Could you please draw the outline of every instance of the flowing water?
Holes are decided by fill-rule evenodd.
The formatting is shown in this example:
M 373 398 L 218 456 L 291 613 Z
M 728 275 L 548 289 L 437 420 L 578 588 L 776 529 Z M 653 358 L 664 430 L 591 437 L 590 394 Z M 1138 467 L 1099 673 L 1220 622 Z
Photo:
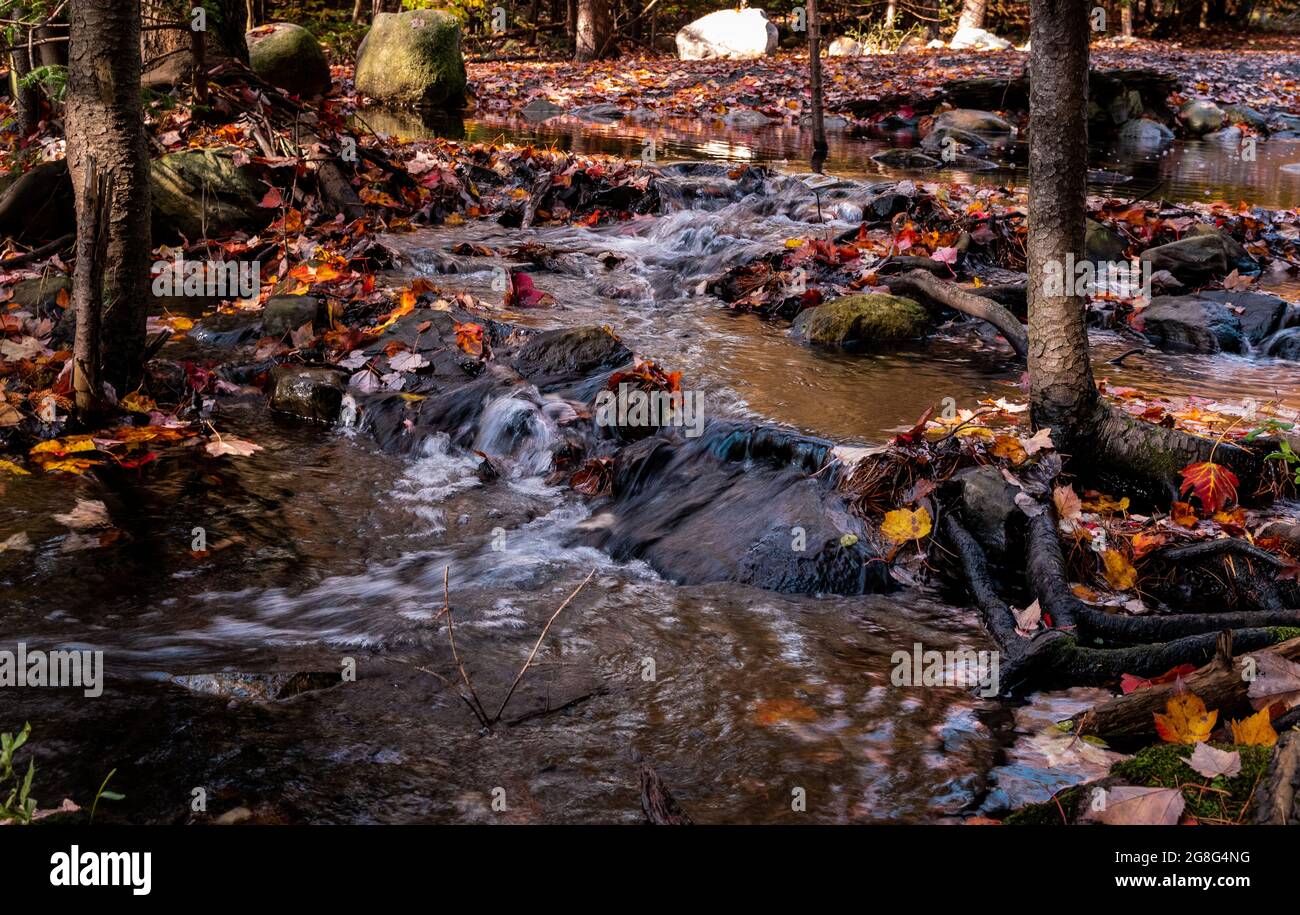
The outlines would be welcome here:
M 67 690 L 4 690 L 0 731 L 32 721 L 39 766 L 35 795 L 47 806 L 67 795 L 87 802 L 109 768 L 125 799 L 107 814 L 141 822 L 190 819 L 193 789 L 203 787 L 211 815 L 246 806 L 260 822 L 639 822 L 635 752 L 653 764 L 698 822 L 931 822 L 1045 798 L 1057 786 L 1101 772 L 1108 760 L 1085 746 L 1066 751 L 1040 731 L 1099 696 L 1087 689 L 1036 696 L 1019 705 L 981 698 L 964 688 L 898 688 L 890 682 L 895 650 L 991 648 L 973 611 L 925 589 L 854 598 L 803 598 L 730 585 L 674 586 L 647 567 L 567 544 L 595 519 L 568 490 L 547 485 L 547 425 L 520 436 L 512 399 L 490 404 L 476 447 L 504 461 L 505 478 L 485 484 L 476 458 L 434 438 L 415 456 L 384 455 L 364 435 L 278 420 L 251 398 L 222 406 L 217 427 L 260 443 L 264 450 L 238 460 L 166 459 L 140 478 L 127 471 L 69 482 L 30 477 L 4 479 L 0 541 L 25 530 L 36 551 L 0 553 L 4 608 L 0 648 L 69 646 L 104 650 L 109 686 L 98 699 Z M 796 181 L 748 187 L 700 166 L 673 169 L 667 214 L 606 227 L 504 230 L 486 221 L 389 237 L 413 274 L 499 302 L 493 270 L 515 261 L 451 254 L 465 240 L 504 249 L 530 240 L 551 249 L 550 270 L 528 270 L 558 305 L 502 316 L 539 327 L 608 323 L 632 349 L 682 373 L 684 386 L 702 394 L 707 416 L 772 422 L 844 443 L 877 443 L 947 396 L 967 408 L 983 397 L 1016 397 L 1018 378 L 999 343 L 966 333 L 893 354 L 855 357 L 796 346 L 781 327 L 731 312 L 700 290 L 702 281 L 792 236 L 843 231 L 855 225 L 863 189 L 851 184 L 823 196 L 822 209 Z M 1293 365 L 1245 358 L 1144 355 L 1106 366 L 1129 342 L 1097 334 L 1098 375 L 1164 393 L 1300 404 L 1300 375 Z M 338 672 L 353 665 L 357 680 L 267 704 L 204 694 L 219 673 Z M 497 728 L 483 731 L 450 682 L 460 679 L 440 610 L 446 574 L 457 651 L 484 706 L 494 714 L 550 617 L 590 572 L 593 578 L 559 616 Z M 125 536 L 109 547 L 77 551 L 54 516 L 81 499 L 102 499 Z M 191 553 L 195 527 L 206 530 L 208 555 Z M 806 792 L 807 812 L 791 810 L 795 789 Z

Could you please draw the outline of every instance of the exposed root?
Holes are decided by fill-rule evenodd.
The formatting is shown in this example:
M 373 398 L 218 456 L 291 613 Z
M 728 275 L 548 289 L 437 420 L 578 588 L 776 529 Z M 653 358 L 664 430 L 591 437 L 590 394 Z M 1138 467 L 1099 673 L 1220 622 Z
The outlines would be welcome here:
M 885 284 L 896 294 L 912 295 L 931 300 L 962 313 L 990 323 L 1005 337 L 1021 360 L 1027 359 L 1028 347 L 1028 337 L 1026 327 L 1009 310 L 991 299 L 973 294 L 953 284 L 941 280 L 924 270 L 912 270 L 899 276 L 884 279 Z

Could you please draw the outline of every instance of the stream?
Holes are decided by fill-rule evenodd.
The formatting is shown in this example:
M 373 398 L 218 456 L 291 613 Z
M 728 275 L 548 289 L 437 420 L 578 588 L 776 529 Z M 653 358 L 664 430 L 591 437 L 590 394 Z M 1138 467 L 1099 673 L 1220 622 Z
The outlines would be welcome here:
M 850 598 L 779 594 L 731 584 L 676 586 L 644 565 L 568 544 L 595 518 L 568 488 L 546 485 L 547 441 L 518 442 L 506 406 L 486 420 L 477 447 L 504 462 L 506 477 L 486 486 L 476 457 L 434 438 L 415 456 L 386 455 L 355 429 L 323 429 L 273 416 L 260 400 L 222 404 L 218 427 L 264 446 L 254 455 L 217 462 L 197 456 L 158 462 L 143 482 L 138 476 L 6 479 L 0 510 L 0 540 L 26 530 L 35 552 L 0 554 L 4 648 L 61 646 L 103 650 L 108 686 L 98 699 L 73 690 L 27 689 L 5 695 L 0 731 L 31 721 L 38 769 L 33 794 L 47 807 L 66 795 L 87 804 L 108 769 L 126 799 L 101 810 L 102 817 L 142 823 L 199 820 L 190 800 L 202 787 L 209 818 L 234 810 L 252 822 L 641 822 L 635 752 L 652 764 L 696 822 L 934 822 L 999 813 L 1105 771 L 1112 757 L 1088 745 L 1067 748 L 1042 730 L 1104 695 L 1088 689 L 1036 694 L 1020 704 L 984 699 L 958 687 L 897 688 L 890 683 L 895 650 L 991 648 L 974 611 L 926 589 Z M 503 229 L 489 220 L 388 236 L 410 274 L 496 302 L 493 270 L 511 261 L 451 253 L 464 241 L 501 249 L 532 241 L 556 252 L 547 271 L 528 270 L 557 306 L 501 315 L 538 328 L 606 323 L 636 352 L 683 374 L 683 388 L 701 393 L 707 418 L 756 419 L 847 444 L 878 444 L 947 396 L 968 409 L 984 398 L 1022 399 L 1002 346 L 977 335 L 940 336 L 910 350 L 867 356 L 819 351 L 791 342 L 784 327 L 731 311 L 701 291 L 703 281 L 791 237 L 852 229 L 856 183 L 818 204 L 796 181 L 750 193 L 707 160 L 740 161 L 798 173 L 800 140 L 767 132 L 740 136 L 682 135 L 659 149 L 673 188 L 665 215 L 594 228 Z M 1159 393 L 1238 403 L 1246 397 L 1300 407 L 1300 367 L 1263 358 L 1144 355 L 1106 366 L 1132 342 L 1094 333 L 1097 377 Z M 1167 156 L 1131 163 L 1135 188 L 1169 167 L 1180 179 L 1164 196 L 1183 200 L 1228 192 L 1262 205 L 1296 204 L 1300 179 L 1277 170 L 1279 158 L 1300 159 L 1300 145 L 1264 143 L 1250 173 L 1212 168 L 1204 144 L 1177 144 Z M 495 712 L 552 614 L 593 569 L 593 578 L 556 620 L 497 729 L 484 732 L 448 682 L 459 678 L 439 612 L 446 573 L 457 648 L 484 706 Z M 467 138 L 558 142 L 576 151 L 636 154 L 640 138 L 588 126 L 555 134 L 517 123 L 467 122 Z M 81 499 L 102 499 L 125 536 L 107 548 L 68 551 L 67 529 L 52 518 Z M 357 679 L 269 703 L 244 700 L 273 674 L 319 672 L 321 682 L 352 666 Z M 866 159 L 876 145 L 839 138 L 826 171 L 868 182 L 887 180 Z M 194 527 L 205 528 L 208 555 L 191 554 Z M 792 810 L 795 789 L 803 789 L 807 810 Z

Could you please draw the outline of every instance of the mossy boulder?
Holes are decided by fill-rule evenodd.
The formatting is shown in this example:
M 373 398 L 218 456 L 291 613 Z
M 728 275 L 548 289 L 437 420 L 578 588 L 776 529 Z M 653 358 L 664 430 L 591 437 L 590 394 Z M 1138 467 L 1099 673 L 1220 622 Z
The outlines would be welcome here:
M 326 93 L 331 85 L 330 68 L 320 45 L 310 32 L 298 25 L 284 22 L 278 22 L 252 29 L 246 35 L 249 50 L 250 66 L 257 75 L 271 84 L 303 98 L 308 98 Z
M 1126 248 L 1124 240 L 1115 232 L 1095 220 L 1090 219 L 1086 220 L 1085 258 L 1095 264 L 1123 261 Z
M 237 165 L 231 149 L 192 149 L 166 155 L 149 163 L 154 215 L 155 240 L 164 240 L 180 234 L 190 239 L 219 234 L 252 225 L 265 215 L 258 207 L 265 190 L 252 169 Z
M 911 299 L 887 294 L 858 294 L 839 298 L 803 312 L 796 320 L 792 332 L 797 338 L 813 344 L 852 347 L 870 347 L 885 346 L 923 338 L 931 328 L 931 319 L 927 309 Z
M 460 26 L 455 17 L 448 13 L 430 10 L 414 10 L 398 13 L 380 13 L 358 49 L 354 83 L 358 93 L 385 103 L 426 108 L 460 108 L 464 105 L 466 74 L 460 46 Z
M 1182 121 L 1188 132 L 1194 136 L 1200 136 L 1221 129 L 1227 121 L 1227 114 L 1213 102 L 1206 100 L 1193 100 L 1185 103 L 1178 111 L 1178 119 Z

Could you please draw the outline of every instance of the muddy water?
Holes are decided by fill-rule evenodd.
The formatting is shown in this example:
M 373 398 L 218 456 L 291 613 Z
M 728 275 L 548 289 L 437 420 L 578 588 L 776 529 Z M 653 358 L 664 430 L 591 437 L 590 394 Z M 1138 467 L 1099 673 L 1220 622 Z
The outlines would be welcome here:
M 38 800 L 89 799 L 109 768 L 126 798 L 107 815 L 140 822 L 186 821 L 194 787 L 206 789 L 211 816 L 244 806 L 262 822 L 635 822 L 640 819 L 633 751 L 654 764 L 686 808 L 701 822 L 931 822 L 1035 799 L 1104 768 L 1105 759 L 1071 756 L 1039 732 L 1096 696 L 1085 691 L 1036 696 L 1019 709 L 957 688 L 898 688 L 889 682 L 895 650 L 990 647 L 972 611 L 929 591 L 824 600 L 728 586 L 674 587 L 645 567 L 565 544 L 591 519 L 583 503 L 544 482 L 546 441 L 513 455 L 503 480 L 482 482 L 475 458 L 435 442 L 415 458 L 384 456 L 360 435 L 275 421 L 260 402 L 223 404 L 217 426 L 265 446 L 247 459 L 160 461 L 142 478 L 127 472 L 72 481 L 8 477 L 0 509 L 0 541 L 23 529 L 36 552 L 0 554 L 4 607 L 0 647 L 72 645 L 104 651 L 110 685 L 94 700 L 67 690 L 5 690 L 0 730 L 34 723 Z M 392 237 L 415 274 L 498 301 L 491 278 L 509 258 L 462 258 L 449 249 L 467 239 L 500 248 L 531 239 L 557 251 L 556 269 L 533 274 L 559 306 L 503 316 L 538 326 L 609 323 L 632 348 L 682 372 L 711 417 L 754 417 L 845 442 L 877 442 L 947 395 L 966 407 L 983 397 L 1016 396 L 1001 345 L 966 334 L 888 356 L 850 357 L 795 347 L 780 328 L 727 310 L 698 290 L 701 280 L 789 236 L 849 227 L 854 194 L 830 204 L 823 223 L 805 194 L 780 186 L 617 226 L 504 231 L 485 223 Z M 1295 371 L 1269 362 L 1140 357 L 1098 372 L 1120 382 L 1216 397 L 1298 397 Z M 338 671 L 355 665 L 357 680 L 270 704 L 196 694 L 170 678 L 223 672 Z M 485 733 L 457 694 L 445 619 L 437 620 L 447 573 L 457 647 L 484 706 L 494 714 L 550 615 L 593 569 L 593 578 L 557 620 L 499 727 Z M 103 499 L 126 538 L 108 548 L 67 553 L 66 529 L 52 518 L 81 499 Z M 196 525 L 218 546 L 203 558 L 189 552 Z M 1128 347 L 1101 336 L 1099 361 Z M 479 446 L 500 454 L 490 422 Z M 797 788 L 807 793 L 806 813 L 790 809 Z M 491 809 L 496 788 L 504 789 L 505 811 Z

